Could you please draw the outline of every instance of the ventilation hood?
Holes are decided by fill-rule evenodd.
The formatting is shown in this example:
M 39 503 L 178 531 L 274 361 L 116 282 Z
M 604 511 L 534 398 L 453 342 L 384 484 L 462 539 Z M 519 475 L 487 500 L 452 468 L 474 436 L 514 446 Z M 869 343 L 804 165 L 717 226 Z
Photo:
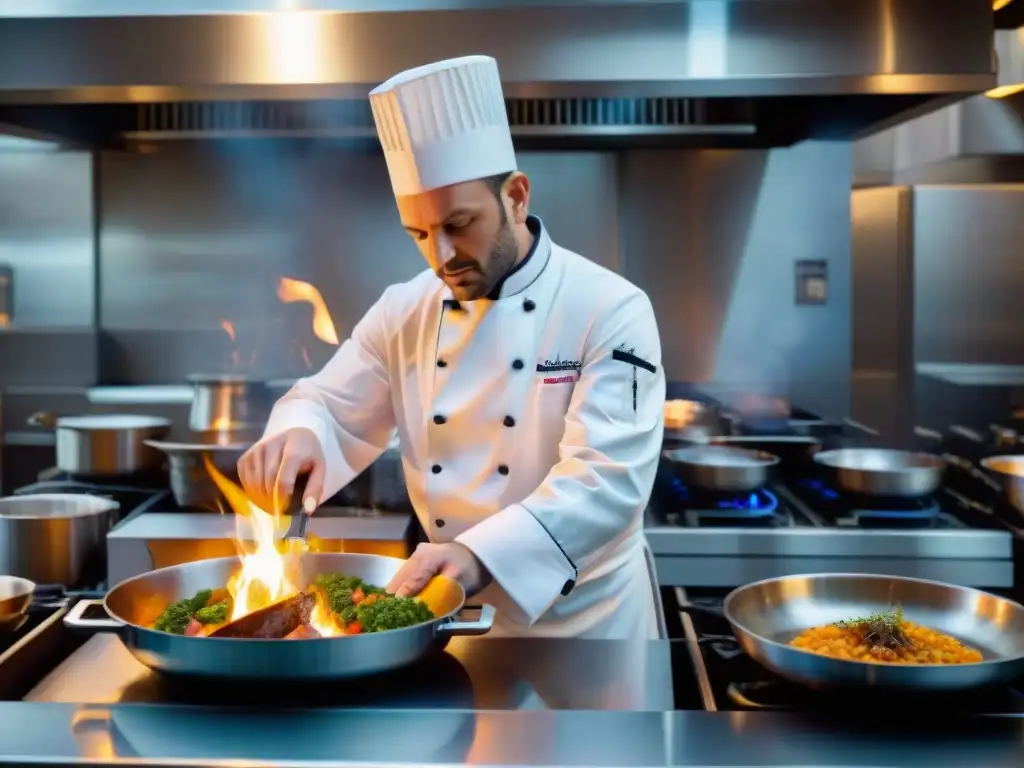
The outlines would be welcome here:
M 685 2 L 554 0 L 549 2 L 445 0 L 308 1 L 262 0 L 90 0 L 0 0 L 0 122 L 82 141 L 260 136 L 373 136 L 367 91 L 397 71 L 438 59 L 476 53 L 495 55 L 501 67 L 513 132 L 520 141 L 652 140 L 777 145 L 809 137 L 847 138 L 916 110 L 925 110 L 995 86 L 991 55 L 992 9 L 989 0 L 692 0 Z
M 1024 180 L 1024 26 L 1016 29 L 996 30 L 995 45 L 998 73 L 996 86 L 986 92 L 890 128 L 857 142 L 855 149 L 855 165 L 858 185 L 890 184 L 1019 182 Z M 1018 0 L 1012 6 L 1024 12 L 1024 0 Z

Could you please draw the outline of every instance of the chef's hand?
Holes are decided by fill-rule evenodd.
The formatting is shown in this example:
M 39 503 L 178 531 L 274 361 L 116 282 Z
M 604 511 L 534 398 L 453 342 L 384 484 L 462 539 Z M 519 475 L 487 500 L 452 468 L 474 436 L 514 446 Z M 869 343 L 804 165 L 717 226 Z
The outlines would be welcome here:
M 476 594 L 489 584 L 492 578 L 488 570 L 470 549 L 457 542 L 439 544 L 421 543 L 387 586 L 386 590 L 390 593 L 405 597 L 418 594 L 435 575 L 442 575 L 460 583 L 468 595 Z
M 302 501 L 303 510 L 311 514 L 320 502 L 325 480 L 326 464 L 322 448 L 316 434 L 307 428 L 298 427 L 259 441 L 254 445 L 239 459 L 237 467 L 242 485 L 250 499 L 264 511 L 286 511 L 295 489 L 296 480 L 300 475 L 308 474 Z

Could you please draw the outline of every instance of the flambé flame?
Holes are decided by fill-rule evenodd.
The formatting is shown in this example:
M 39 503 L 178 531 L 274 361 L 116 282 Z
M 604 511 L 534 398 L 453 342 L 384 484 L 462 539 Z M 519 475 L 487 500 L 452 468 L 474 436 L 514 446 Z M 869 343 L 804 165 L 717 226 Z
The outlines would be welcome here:
M 313 331 L 317 338 L 326 343 L 337 346 L 340 342 L 332 318 L 320 293 L 316 287 L 309 283 L 286 277 L 280 277 L 278 285 L 278 298 L 285 303 L 291 303 L 301 301 L 308 302 L 313 307 Z
M 307 586 L 303 581 L 302 556 L 309 548 L 304 542 L 284 541 L 278 538 L 285 528 L 284 517 L 277 509 L 273 514 L 265 512 L 250 501 L 244 491 L 224 476 L 205 454 L 203 460 L 208 472 L 226 499 L 235 517 L 236 546 L 239 553 L 240 568 L 226 586 L 234 601 L 230 621 L 235 621 L 257 610 L 295 595 Z M 344 635 L 318 592 L 318 600 L 309 625 L 322 637 Z

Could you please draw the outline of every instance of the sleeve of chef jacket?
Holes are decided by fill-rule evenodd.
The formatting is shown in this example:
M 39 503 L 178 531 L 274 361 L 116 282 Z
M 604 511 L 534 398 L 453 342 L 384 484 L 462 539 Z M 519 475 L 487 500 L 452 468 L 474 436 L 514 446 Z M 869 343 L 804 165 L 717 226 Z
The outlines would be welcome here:
M 307 427 L 317 435 L 325 455 L 326 473 L 323 497 L 318 502 L 331 497 L 371 464 L 387 447 L 395 426 L 394 409 L 391 401 L 387 363 L 387 328 L 386 311 L 388 295 L 387 291 L 367 313 L 321 371 L 299 381 L 273 408 L 264 436 L 271 436 L 296 427 Z
M 653 310 L 646 295 L 638 291 L 601 314 L 591 328 L 584 350 L 580 377 L 574 388 L 559 449 L 559 459 L 540 486 L 521 503 L 512 505 L 463 532 L 457 539 L 477 555 L 518 611 L 509 617 L 524 624 L 533 624 L 560 596 L 570 590 L 587 559 L 622 533 L 642 511 L 651 493 L 662 445 L 665 384 L 659 336 Z

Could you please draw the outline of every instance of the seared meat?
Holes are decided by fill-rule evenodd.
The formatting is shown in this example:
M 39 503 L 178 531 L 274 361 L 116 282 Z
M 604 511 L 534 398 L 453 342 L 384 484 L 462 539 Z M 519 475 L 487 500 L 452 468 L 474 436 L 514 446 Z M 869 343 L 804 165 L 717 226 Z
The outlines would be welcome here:
M 284 638 L 309 621 L 316 604 L 316 595 L 308 591 L 256 611 L 221 627 L 211 633 L 210 637 L 222 638 L 279 639 Z

